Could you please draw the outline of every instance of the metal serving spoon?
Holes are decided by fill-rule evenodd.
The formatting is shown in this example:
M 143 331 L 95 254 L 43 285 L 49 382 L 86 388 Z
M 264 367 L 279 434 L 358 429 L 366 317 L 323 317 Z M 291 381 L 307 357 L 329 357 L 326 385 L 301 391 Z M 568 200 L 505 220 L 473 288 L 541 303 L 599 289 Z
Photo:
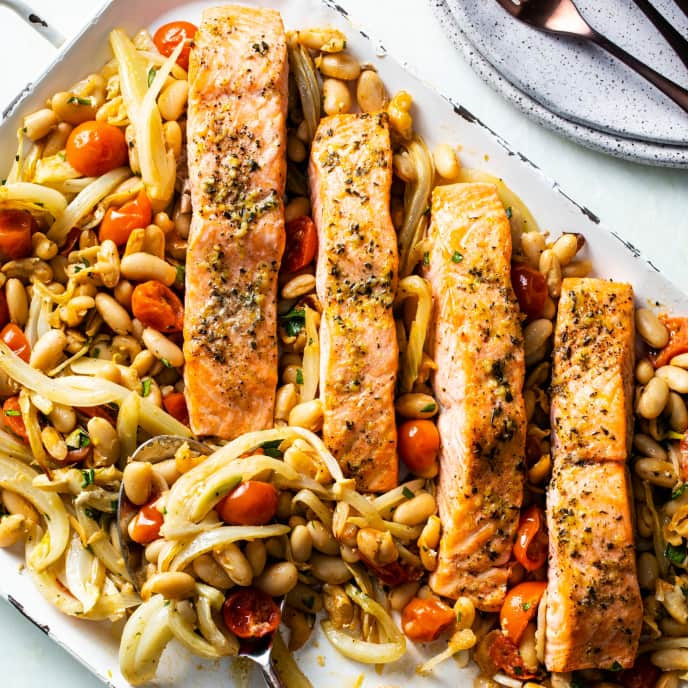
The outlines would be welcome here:
M 122 486 L 119 494 L 117 512 L 117 529 L 120 547 L 127 571 L 138 594 L 145 581 L 145 563 L 143 555 L 145 547 L 131 540 L 128 533 L 128 524 L 140 508 L 129 501 Z M 171 435 L 161 435 L 152 438 L 140 445 L 131 456 L 131 461 L 144 461 L 155 463 L 174 457 L 180 447 L 186 444 L 194 455 L 206 455 L 212 452 L 211 448 L 204 444 L 195 440 Z M 274 633 L 258 641 L 240 642 L 239 656 L 247 657 L 260 667 L 268 688 L 286 688 L 276 670 L 272 654 Z M 281 601 L 280 613 L 284 606 L 284 600 Z
M 496 0 L 512 16 L 529 25 L 544 31 L 559 35 L 572 36 L 588 40 L 604 49 L 643 77 L 688 113 L 688 91 L 638 60 L 591 27 L 581 15 L 572 0 Z

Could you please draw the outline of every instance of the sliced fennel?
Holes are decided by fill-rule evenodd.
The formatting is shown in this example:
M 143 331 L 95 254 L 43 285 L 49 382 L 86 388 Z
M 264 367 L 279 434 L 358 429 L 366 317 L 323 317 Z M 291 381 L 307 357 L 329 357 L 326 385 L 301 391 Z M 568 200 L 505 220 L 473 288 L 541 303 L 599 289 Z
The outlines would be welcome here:
M 67 200 L 59 191 L 37 184 L 25 182 L 15 182 L 0 186 L 0 208 L 14 208 L 25 209 L 37 213 L 48 213 L 54 218 L 60 216 L 67 207 Z

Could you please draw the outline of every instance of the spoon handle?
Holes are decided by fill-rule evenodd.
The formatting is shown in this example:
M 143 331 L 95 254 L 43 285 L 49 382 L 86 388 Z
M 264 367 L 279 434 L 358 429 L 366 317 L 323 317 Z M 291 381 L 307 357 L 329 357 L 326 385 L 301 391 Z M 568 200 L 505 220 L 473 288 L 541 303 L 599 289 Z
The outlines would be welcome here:
M 269 688 L 286 688 L 275 668 L 272 657 L 270 657 L 270 661 L 265 665 L 261 664 L 260 665 L 266 684 Z
M 607 51 L 642 76 L 673 101 L 686 112 L 688 113 L 688 91 L 641 62 L 598 32 L 593 32 L 590 38 L 593 42 Z

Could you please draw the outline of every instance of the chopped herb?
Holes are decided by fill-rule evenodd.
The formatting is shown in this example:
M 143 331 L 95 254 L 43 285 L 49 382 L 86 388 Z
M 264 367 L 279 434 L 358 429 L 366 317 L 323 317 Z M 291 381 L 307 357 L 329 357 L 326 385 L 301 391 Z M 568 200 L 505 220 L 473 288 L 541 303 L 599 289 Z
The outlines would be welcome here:
M 166 607 L 170 605 L 171 600 L 166 600 L 164 604 L 165 607 L 166 605 Z
M 682 585 L 681 588 L 682 594 L 685 596 L 683 597 L 688 597 L 688 585 Z
M 423 255 L 423 264 L 424 266 L 428 266 L 429 264 L 429 252 L 425 251 Z
M 90 445 L 90 439 L 87 433 L 80 428 L 78 428 L 70 433 L 65 439 L 67 446 L 72 449 L 78 449 L 86 447 Z
M 508 219 L 511 219 L 512 217 L 512 210 L 511 206 L 509 206 L 505 208 L 505 212 Z
M 283 440 L 275 440 L 267 441 L 259 445 L 264 451 L 265 455 L 274 458 L 283 458 L 283 453 L 279 448 Z
M 420 411 L 425 413 L 426 411 L 427 413 L 434 412 L 436 409 L 436 404 L 434 403 L 429 403 L 420 409 Z
M 304 383 L 303 370 L 299 367 L 296 372 L 296 383 L 300 385 L 303 385 Z
M 95 473 L 93 468 L 81 470 L 82 478 L 82 482 L 81 487 L 84 488 L 94 484 L 95 478 Z
M 684 435 L 683 433 L 679 433 L 672 430 L 670 430 L 666 435 L 668 438 L 680 441 L 684 439 Z
M 402 491 L 403 496 L 407 498 L 407 499 L 411 499 L 415 497 L 415 495 L 409 488 L 405 486 Z
M 92 355 L 95 357 L 98 357 L 100 352 L 100 351 L 99 347 L 95 347 L 92 351 Z
M 518 676 L 522 675 L 523 671 L 523 668 L 519 666 L 514 666 L 513 668 L 514 674 L 516 674 Z
M 182 283 L 185 281 L 185 266 L 183 265 L 177 265 L 176 268 L 176 281 Z
M 621 671 L 623 668 L 621 664 L 617 661 L 613 661 L 615 662 L 611 665 L 610 670 L 616 672 Z
M 463 259 L 463 255 L 458 251 L 454 251 L 453 255 L 452 256 L 452 262 L 456 263 L 460 263 Z
M 304 605 L 308 607 L 309 609 L 313 609 L 315 600 L 314 596 L 309 596 L 311 597 L 305 598 L 302 600 Z
M 671 562 L 675 564 L 681 564 L 685 561 L 687 552 L 685 546 L 674 546 L 668 543 L 664 553 L 666 558 Z
M 147 378 L 141 381 L 141 396 L 146 397 L 150 394 L 151 390 L 151 378 Z
M 66 161 L 66 156 L 64 152 L 61 152 L 57 154 L 57 157 L 63 161 Z
M 90 106 L 93 104 L 89 98 L 84 98 L 76 96 L 71 96 L 67 101 L 68 104 L 76 104 L 86 106 Z
M 523 610 L 524 611 L 528 611 L 531 607 L 531 603 L 529 602 L 525 602 L 521 605 Z
M 291 337 L 297 336 L 305 327 L 305 308 L 292 308 L 289 312 L 281 316 L 280 317 L 287 335 Z
M 158 71 L 155 67 L 151 67 L 148 72 L 148 79 L 147 83 L 149 88 L 153 83 Z
M 671 495 L 671 499 L 676 499 L 682 496 L 688 487 L 688 483 L 683 483 L 680 485 L 672 491 Z
M 21 412 L 17 410 L 12 409 L 8 409 L 4 411 L 6 416 L 14 417 L 21 416 Z
M 99 519 L 100 513 L 100 512 L 94 509 L 93 509 L 86 507 L 84 510 L 85 515 L 89 518 L 95 520 Z
M 118 507 L 118 501 L 116 500 L 111 500 L 110 505 L 111 510 L 114 512 L 116 512 Z
M 172 367 L 172 365 L 169 360 L 165 358 L 160 358 L 161 362 L 165 367 L 170 368 Z

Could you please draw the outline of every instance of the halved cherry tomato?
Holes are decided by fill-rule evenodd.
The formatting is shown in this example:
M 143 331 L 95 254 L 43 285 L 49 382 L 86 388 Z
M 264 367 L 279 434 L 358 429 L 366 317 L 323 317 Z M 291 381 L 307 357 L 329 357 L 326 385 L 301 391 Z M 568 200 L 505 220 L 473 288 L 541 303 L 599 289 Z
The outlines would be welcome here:
M 529 317 L 534 319 L 542 317 L 544 306 L 548 292 L 546 284 L 545 277 L 537 270 L 522 262 L 517 262 L 512 265 L 511 277 L 512 283 L 521 311 Z
M 455 621 L 455 614 L 453 610 L 441 601 L 434 599 L 427 599 L 413 598 L 404 608 L 402 614 L 402 629 L 406 636 L 415 642 L 430 642 L 436 640 L 442 632 Z
M 93 447 L 90 445 L 85 447 L 81 447 L 78 449 L 73 449 L 69 450 L 65 459 L 61 463 L 67 464 L 70 463 L 76 463 L 81 462 L 87 459 L 93 451 Z
M 0 262 L 23 258 L 31 254 L 32 248 L 31 234 L 37 230 L 37 223 L 29 211 L 15 209 L 2 209 L 0 213 Z
M 156 46 L 161 54 L 168 57 L 171 55 L 180 42 L 186 41 L 185 45 L 177 59 L 177 64 L 188 71 L 189 61 L 189 57 L 192 41 L 198 29 L 194 24 L 184 21 L 174 21 L 159 27 L 155 33 L 153 39 Z
M 667 328 L 670 336 L 669 341 L 665 347 L 655 354 L 650 354 L 650 358 L 656 368 L 669 364 L 672 358 L 680 354 L 688 352 L 688 318 L 671 318 L 664 316 L 660 316 L 660 319 Z
M 89 177 L 97 177 L 126 164 L 128 160 L 128 149 L 124 134 L 116 126 L 95 120 L 82 123 L 73 129 L 69 136 L 66 146 L 66 161 L 80 173 Z
M 24 361 L 28 363 L 30 359 L 31 347 L 23 331 L 15 323 L 9 323 L 4 326 L 0 332 L 0 339 L 16 354 Z
M 273 519 L 277 510 L 278 500 L 278 492 L 275 487 L 268 483 L 260 481 L 249 480 L 242 483 L 219 502 L 215 508 L 220 517 L 227 523 L 234 525 L 265 525 Z
M 97 418 L 102 418 L 113 424 L 116 422 L 116 417 L 107 407 L 101 406 L 94 406 L 92 407 L 74 407 L 74 410 L 79 412 L 90 418 L 99 417 Z
M 492 637 L 492 642 L 489 647 L 489 656 L 497 667 L 513 678 L 523 680 L 528 680 L 537 676 L 528 670 L 519 652 L 517 645 L 507 637 L 500 633 L 495 633 Z
M 177 420 L 185 425 L 189 425 L 189 417 L 187 404 L 184 393 L 179 392 L 173 392 L 163 397 L 162 402 L 165 410 Z
M 507 593 L 500 612 L 500 624 L 503 631 L 512 642 L 518 644 L 529 622 L 537 614 L 538 606 L 546 587 L 546 583 L 539 581 L 528 581 L 515 586 Z
M 141 321 L 144 326 L 152 328 L 164 333 L 180 332 L 183 327 L 184 310 L 181 301 L 173 291 L 157 280 L 152 280 L 137 285 L 133 291 L 131 301 L 132 312 L 137 319 Z
M 317 232 L 313 222 L 307 215 L 290 220 L 286 225 L 286 241 L 285 252 L 282 261 L 282 267 L 287 272 L 293 272 L 302 268 L 309 264 L 315 256 L 317 249 Z
M 514 558 L 528 571 L 534 571 L 542 566 L 545 562 L 547 557 L 548 539 L 545 529 L 545 521 L 543 511 L 538 507 L 532 504 L 521 516 L 517 531 L 517 535 L 513 550 Z
M 659 679 L 661 671 L 652 664 L 647 653 L 637 657 L 632 668 L 621 671 L 617 675 L 618 682 L 625 688 L 653 688 Z
M 273 632 L 278 628 L 281 616 L 279 608 L 271 597 L 265 593 L 255 588 L 249 587 L 230 594 L 223 604 L 223 618 L 228 629 L 238 637 L 244 639 L 256 639 L 261 638 Z
M 420 580 L 422 578 L 424 571 L 411 565 L 404 561 L 397 560 L 383 566 L 376 565 L 363 556 L 359 554 L 361 560 L 376 576 L 382 583 L 393 587 L 407 582 Z
M 0 290 L 0 328 L 4 327 L 9 321 L 9 311 L 6 296 L 4 290 Z
M 12 432 L 28 442 L 28 436 L 19 406 L 19 400 L 18 395 L 5 400 L 2 408 L 3 412 L 2 419 L 4 425 L 9 428 Z
M 429 420 L 410 420 L 402 423 L 398 428 L 398 451 L 401 459 L 411 472 L 422 477 L 432 477 L 436 472 L 436 459 L 440 443 L 440 437 L 435 423 Z
M 101 242 L 107 239 L 112 240 L 118 246 L 124 246 L 133 230 L 140 228 L 144 228 L 151 223 L 152 215 L 152 209 L 150 201 L 146 193 L 142 190 L 136 198 L 124 204 L 118 208 L 112 207 L 108 208 L 100 225 L 99 236 Z
M 150 503 L 145 505 L 140 508 L 129 527 L 128 531 L 131 539 L 140 544 L 145 545 L 157 539 L 164 521 L 162 513 Z

